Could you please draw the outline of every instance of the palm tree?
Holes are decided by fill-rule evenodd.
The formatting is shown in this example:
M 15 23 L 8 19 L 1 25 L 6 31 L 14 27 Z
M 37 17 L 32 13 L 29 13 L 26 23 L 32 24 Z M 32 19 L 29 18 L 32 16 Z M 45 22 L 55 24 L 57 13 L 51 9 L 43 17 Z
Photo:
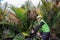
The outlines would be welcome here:
M 16 16 L 16 15 L 11 12 L 11 11 L 7 11 L 6 7 L 7 8 L 7 3 L 5 4 L 5 8 L 3 9 L 0 7 L 0 36 L 2 36 L 2 35 L 4 36 L 5 34 L 3 35 L 3 31 L 5 31 L 5 30 L 8 31 L 8 28 L 12 33 L 14 33 L 14 34 L 12 34 L 14 36 L 14 34 L 16 34 L 17 32 L 20 32 L 19 28 L 16 28 L 17 25 L 19 25 L 22 26 L 20 25 L 20 20 Z M 19 31 L 16 30 L 18 29 Z M 13 17 L 15 17 L 13 18 Z M 8 34 L 6 36 L 8 35 Z M 16 31 L 17 31 L 17 32 Z M 15 33 L 14 32 L 15 32 Z M 2 38 L 3 38 L 3 37 Z

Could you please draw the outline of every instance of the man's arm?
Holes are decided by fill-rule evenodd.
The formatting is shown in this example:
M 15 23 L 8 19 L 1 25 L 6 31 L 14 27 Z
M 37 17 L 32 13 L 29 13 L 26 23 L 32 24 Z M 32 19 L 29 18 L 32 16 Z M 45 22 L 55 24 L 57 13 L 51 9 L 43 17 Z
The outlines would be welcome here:
M 34 30 L 35 34 L 42 26 L 43 25 L 45 24 L 43 23 L 42 21 Z
M 28 37 L 31 37 L 37 34 L 37 33 L 40 27 L 41 29 L 42 25 L 44 25 L 43 21 L 42 23 L 41 21 L 40 25 L 39 25 L 35 28 L 29 33 L 31 35 Z

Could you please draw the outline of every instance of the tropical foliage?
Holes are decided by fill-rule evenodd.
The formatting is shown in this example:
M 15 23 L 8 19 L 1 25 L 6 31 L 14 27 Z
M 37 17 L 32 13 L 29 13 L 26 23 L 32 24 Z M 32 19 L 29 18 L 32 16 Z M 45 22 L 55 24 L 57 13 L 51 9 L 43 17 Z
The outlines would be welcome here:
M 32 28 L 31 27 L 32 26 L 35 19 L 34 18 L 36 16 L 37 13 L 38 15 L 42 15 L 43 18 L 48 24 L 49 25 L 51 30 L 54 29 L 55 33 L 58 35 L 58 37 L 60 37 L 60 30 L 59 29 L 60 28 L 60 9 L 59 9 L 60 8 L 60 2 L 58 1 L 55 2 L 55 1 L 52 2 L 53 1 L 50 2 L 46 0 L 41 0 L 42 1 L 42 5 L 40 5 L 40 3 L 37 5 L 37 8 L 32 3 L 30 0 L 26 1 L 26 3 L 19 8 L 13 6 L 13 5 L 10 5 L 11 6 L 10 8 L 15 14 L 12 13 L 12 12 L 6 10 L 7 7 L 9 7 L 7 6 L 8 4 L 7 3 L 5 4 L 5 8 L 3 9 L 0 7 L 0 22 L 1 22 L 0 24 L 1 25 L 1 23 L 3 24 L 7 24 L 6 26 L 3 26 L 2 30 L 0 26 L 0 34 L 2 36 L 3 33 L 3 30 L 6 31 L 8 30 L 8 33 L 10 33 L 8 34 L 9 37 L 9 34 L 10 34 L 10 37 L 13 34 L 13 37 L 12 38 L 13 38 L 13 40 L 24 40 L 24 38 L 26 35 L 30 35 L 28 34 L 31 31 Z M 30 16 L 30 13 L 32 13 L 34 15 Z M 32 17 L 32 19 L 30 19 L 29 17 Z M 8 29 L 7 29 L 7 25 L 8 25 Z M 32 20 L 33 18 L 34 20 Z M 6 18 L 6 17 L 8 17 Z M 6 19 L 8 19 L 6 20 Z M 12 14 L 11 14 L 12 13 Z M 7 15 L 8 14 L 8 15 Z M 12 16 L 11 15 L 12 15 Z M 3 23 L 2 22 L 3 22 Z M 8 23 L 8 24 L 7 23 Z M 10 25 L 10 26 L 9 26 Z M 6 30 L 7 29 L 7 30 Z M 19 34 L 18 34 L 19 33 Z M 4 36 L 4 35 L 3 36 Z

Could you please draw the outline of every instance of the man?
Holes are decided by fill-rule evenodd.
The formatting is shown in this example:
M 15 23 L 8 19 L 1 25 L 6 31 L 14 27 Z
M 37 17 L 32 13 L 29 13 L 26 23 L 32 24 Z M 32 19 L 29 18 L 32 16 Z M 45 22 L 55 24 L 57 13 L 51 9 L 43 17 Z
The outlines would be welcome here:
M 38 37 L 39 36 L 41 36 L 42 40 L 49 40 L 50 33 L 50 29 L 47 23 L 43 20 L 41 15 L 40 15 L 36 17 L 37 21 L 36 23 L 35 21 L 34 27 L 39 27 L 39 26 L 42 21 L 44 24 L 42 27 L 40 27 L 37 33 Z M 34 30 L 32 30 L 32 33 L 34 33 Z M 38 25 L 36 24 L 40 24 Z M 37 23 L 37 22 L 38 22 L 39 23 Z M 42 35 L 40 35 L 40 34 L 41 34 Z

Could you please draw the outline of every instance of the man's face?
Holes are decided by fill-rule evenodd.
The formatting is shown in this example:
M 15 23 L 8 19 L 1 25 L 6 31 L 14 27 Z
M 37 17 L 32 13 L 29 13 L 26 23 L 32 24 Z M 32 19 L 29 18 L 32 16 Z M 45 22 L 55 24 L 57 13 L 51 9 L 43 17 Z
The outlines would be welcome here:
M 41 17 L 37 18 L 36 17 L 37 21 L 39 21 L 41 20 Z

